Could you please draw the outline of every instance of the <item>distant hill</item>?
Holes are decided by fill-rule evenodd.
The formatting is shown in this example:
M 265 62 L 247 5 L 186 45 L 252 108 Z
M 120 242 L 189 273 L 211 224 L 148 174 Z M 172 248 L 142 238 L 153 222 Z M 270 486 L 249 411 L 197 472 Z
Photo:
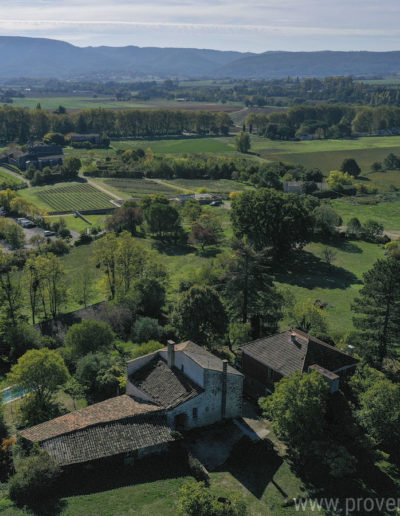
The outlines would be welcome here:
M 260 54 L 201 49 L 148 47 L 142 48 L 136 46 L 116 47 L 105 46 L 80 48 L 68 43 L 50 39 L 0 36 L 0 78 L 22 77 L 41 78 L 92 77 L 96 76 L 133 77 L 143 78 L 151 76 L 163 78 L 169 77 L 248 78 L 277 78 L 289 76 L 312 77 L 310 76 L 391 74 L 400 72 L 400 52 L 338 52 L 332 51 L 310 52 L 267 52 Z
M 384 52 L 370 52 L 366 51 L 354 52 L 324 51 L 314 52 L 266 52 L 261 54 L 242 57 L 221 67 L 217 73 L 218 77 L 243 78 L 282 78 L 287 76 L 314 77 L 354 75 L 393 74 L 400 72 L 400 51 Z

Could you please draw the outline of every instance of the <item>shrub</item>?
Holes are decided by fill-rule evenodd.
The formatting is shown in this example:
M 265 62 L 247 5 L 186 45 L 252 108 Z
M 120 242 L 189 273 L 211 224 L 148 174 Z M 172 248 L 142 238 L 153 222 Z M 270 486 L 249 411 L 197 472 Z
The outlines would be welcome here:
M 163 329 L 158 323 L 157 319 L 146 317 L 138 318 L 133 327 L 132 336 L 134 341 L 141 343 L 147 342 L 151 340 L 159 340 L 163 333 Z
M 18 506 L 37 506 L 49 497 L 52 492 L 56 480 L 60 472 L 57 466 L 46 451 L 42 450 L 35 450 L 35 454 L 29 457 L 22 459 L 16 466 L 16 474 L 9 480 L 9 496 Z
M 134 359 L 154 352 L 164 347 L 160 342 L 154 341 L 152 340 L 148 342 L 139 346 L 135 347 L 131 353 L 131 358 Z

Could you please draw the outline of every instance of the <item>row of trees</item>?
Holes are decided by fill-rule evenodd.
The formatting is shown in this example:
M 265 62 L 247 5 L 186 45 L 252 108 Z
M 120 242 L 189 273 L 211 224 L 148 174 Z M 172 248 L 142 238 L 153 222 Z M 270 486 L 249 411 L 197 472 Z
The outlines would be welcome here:
M 0 108 L 0 137 L 1 141 L 25 143 L 33 139 L 41 139 L 49 132 L 66 135 L 72 132 L 83 133 L 105 133 L 113 137 L 146 137 L 180 135 L 185 131 L 201 134 L 227 134 L 232 123 L 228 114 L 224 112 L 217 113 L 205 111 L 176 111 L 159 109 L 155 110 L 120 110 L 116 111 L 99 108 L 87 109 L 71 114 L 53 114 L 41 109 L 30 110 L 23 108 L 16 108 L 6 105 Z
M 344 105 L 319 104 L 315 106 L 304 105 L 292 107 L 288 111 L 274 112 L 267 115 L 251 113 L 246 120 L 246 124 L 253 129 L 257 128 L 258 134 L 267 136 L 272 139 L 286 139 L 308 135 L 318 138 L 341 138 L 361 133 L 374 134 L 386 130 L 393 130 L 398 131 L 400 127 L 400 108 L 395 106 L 363 107 L 355 107 Z

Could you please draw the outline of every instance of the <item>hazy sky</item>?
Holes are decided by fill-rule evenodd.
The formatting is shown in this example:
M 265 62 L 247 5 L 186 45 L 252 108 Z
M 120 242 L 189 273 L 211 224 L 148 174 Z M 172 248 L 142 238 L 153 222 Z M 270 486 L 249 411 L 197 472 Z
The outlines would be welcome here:
M 64 40 L 80 46 L 121 45 L 191 47 L 260 52 L 270 50 L 400 50 L 400 0 L 241 0 L 141 0 L 0 0 L 0 35 L 13 35 L 51 38 Z

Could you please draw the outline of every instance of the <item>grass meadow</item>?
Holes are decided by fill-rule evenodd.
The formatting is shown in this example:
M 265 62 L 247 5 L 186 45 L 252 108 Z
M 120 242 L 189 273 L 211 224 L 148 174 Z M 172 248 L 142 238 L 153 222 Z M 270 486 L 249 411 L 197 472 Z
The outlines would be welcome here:
M 236 111 L 243 106 L 239 103 L 221 104 L 223 103 L 183 102 L 179 102 L 174 100 L 154 99 L 149 101 L 135 100 L 134 96 L 132 100 L 124 101 L 117 101 L 113 96 L 100 96 L 96 97 L 92 96 L 56 96 L 54 97 L 23 97 L 25 98 L 14 97 L 11 106 L 33 109 L 40 103 L 42 109 L 51 110 L 56 110 L 60 105 L 66 108 L 67 111 L 101 107 L 108 109 L 158 109 L 187 110 L 194 111 L 198 110 L 217 111 Z
M 17 177 L 11 174 L 5 169 L 0 168 L 0 184 L 5 183 L 6 183 L 10 188 L 20 186 L 24 184 L 24 181 L 23 181 Z

